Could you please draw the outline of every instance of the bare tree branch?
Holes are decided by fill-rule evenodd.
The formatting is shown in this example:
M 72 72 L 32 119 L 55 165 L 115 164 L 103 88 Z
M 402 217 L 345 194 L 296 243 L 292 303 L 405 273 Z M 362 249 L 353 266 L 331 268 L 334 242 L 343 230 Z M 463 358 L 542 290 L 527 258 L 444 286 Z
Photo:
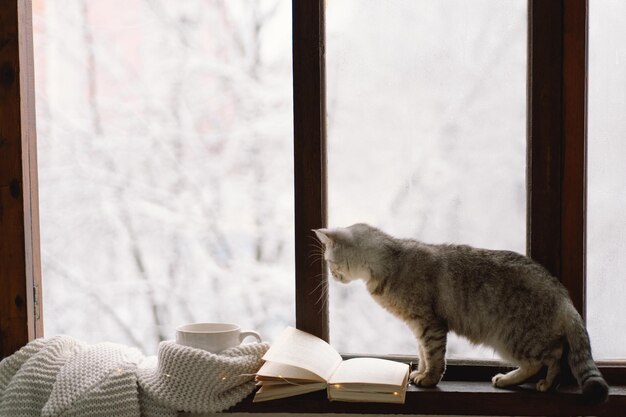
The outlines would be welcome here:
M 124 320 L 119 316 L 117 306 L 112 306 L 104 302 L 101 295 L 94 292 L 89 285 L 84 284 L 90 282 L 87 278 L 79 276 L 66 266 L 59 260 L 46 250 L 42 248 L 42 253 L 46 266 L 55 271 L 76 288 L 81 293 L 88 297 L 98 308 L 101 312 L 113 322 L 130 342 L 135 346 L 145 348 L 140 340 L 137 338 L 135 330 Z

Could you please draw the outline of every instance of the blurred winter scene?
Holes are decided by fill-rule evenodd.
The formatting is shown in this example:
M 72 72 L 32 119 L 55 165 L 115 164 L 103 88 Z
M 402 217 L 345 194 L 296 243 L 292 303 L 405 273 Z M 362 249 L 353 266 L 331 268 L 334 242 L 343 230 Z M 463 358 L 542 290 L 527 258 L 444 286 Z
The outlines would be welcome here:
M 259 331 L 269 341 L 294 320 L 293 153 L 291 51 L 291 0 L 33 0 L 45 334 L 69 334 L 90 342 L 107 340 L 133 345 L 153 354 L 160 340 L 172 339 L 177 325 L 201 321 L 228 321 Z M 527 8 L 526 0 L 327 0 L 327 69 L 329 224 L 338 227 L 366 221 L 394 235 L 432 242 L 466 243 L 482 247 L 525 251 L 526 74 Z M 590 22 L 588 260 L 588 322 L 596 357 L 626 357 L 625 316 L 626 266 L 618 254 L 625 249 L 626 217 L 623 213 L 626 170 L 619 158 L 626 153 L 625 129 L 626 32 L 617 17 L 626 15 L 626 2 L 590 0 Z M 416 343 L 406 326 L 377 306 L 358 282 L 347 286 L 330 283 L 331 342 L 340 352 L 416 354 Z M 448 357 L 497 358 L 493 351 L 450 337 Z

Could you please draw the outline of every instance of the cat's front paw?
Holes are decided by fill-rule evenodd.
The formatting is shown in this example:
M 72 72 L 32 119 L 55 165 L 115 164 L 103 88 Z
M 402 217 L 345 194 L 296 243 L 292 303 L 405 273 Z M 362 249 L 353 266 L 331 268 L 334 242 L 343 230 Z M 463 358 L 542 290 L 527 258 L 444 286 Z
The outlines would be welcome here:
M 415 370 L 411 372 L 409 376 L 409 380 L 413 383 L 418 376 L 423 376 L 424 374 L 424 372 L 419 370 Z
M 441 378 L 441 375 L 437 375 L 430 373 L 420 373 L 417 371 L 413 371 L 410 375 L 410 379 L 415 385 L 423 387 L 432 387 L 438 384 Z
M 491 381 L 494 386 L 497 387 L 504 387 L 505 385 L 504 380 L 501 379 L 506 376 L 505 375 L 505 374 L 500 373 L 494 376 L 493 376 Z

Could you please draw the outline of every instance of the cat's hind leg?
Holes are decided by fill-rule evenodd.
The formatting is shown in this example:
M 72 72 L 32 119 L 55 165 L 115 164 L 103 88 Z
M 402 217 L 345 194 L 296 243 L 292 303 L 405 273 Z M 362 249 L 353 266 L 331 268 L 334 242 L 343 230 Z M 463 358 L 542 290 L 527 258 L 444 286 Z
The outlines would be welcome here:
M 519 384 L 523 382 L 527 379 L 536 374 L 541 369 L 543 364 L 540 362 L 535 362 L 531 363 L 527 363 L 522 365 L 518 368 L 505 374 L 498 374 L 493 377 L 492 380 L 493 385 L 497 387 L 505 387 Z
M 546 362 L 547 367 L 547 373 L 545 379 L 541 379 L 537 384 L 536 387 L 538 391 L 545 392 L 551 388 L 554 383 L 554 381 L 560 372 L 560 363 L 559 359 L 552 358 Z

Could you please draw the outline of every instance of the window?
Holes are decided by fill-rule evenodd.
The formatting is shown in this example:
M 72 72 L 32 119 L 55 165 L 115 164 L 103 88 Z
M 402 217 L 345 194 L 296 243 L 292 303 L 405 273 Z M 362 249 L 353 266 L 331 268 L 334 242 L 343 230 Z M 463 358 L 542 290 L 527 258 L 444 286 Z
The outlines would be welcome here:
M 528 12 L 529 30 L 527 157 L 527 253 L 562 280 L 578 310 L 585 316 L 585 159 L 586 31 L 587 7 L 584 1 L 560 2 L 530 1 Z M 301 152 L 310 152 L 316 157 L 295 171 L 309 187 L 301 192 L 305 195 L 296 200 L 296 224 L 301 223 L 296 245 L 304 251 L 306 231 L 326 224 L 327 167 L 325 157 L 328 144 L 324 114 L 331 103 L 325 103 L 327 84 L 324 70 L 330 63 L 324 60 L 328 49 L 324 36 L 325 25 L 323 3 L 294 7 L 294 77 L 298 75 L 298 68 L 307 68 L 306 74 L 295 80 L 295 136 L 300 148 L 296 144 L 296 162 Z M 328 337 L 328 310 L 314 303 L 322 291 L 316 290 L 326 280 L 324 265 L 305 266 L 303 260 L 296 260 L 297 292 L 314 293 L 315 297 L 297 299 L 297 322 L 301 328 L 322 337 Z M 486 378 L 493 370 L 482 373 L 485 369 L 449 366 L 447 373 L 455 372 L 453 378 Z M 606 365 L 601 368 L 609 380 L 623 381 L 624 367 Z M 312 54 L 311 49 L 318 49 L 319 55 Z M 304 109 L 314 109 L 307 114 Z
M 551 1 L 529 0 L 528 172 L 527 245 L 528 253 L 562 279 L 579 311 L 584 312 L 585 267 L 585 158 L 586 0 Z M 34 130 L 34 94 L 29 0 L 18 0 L 0 5 L 0 14 L 7 35 L 0 64 L 0 133 L 0 199 L 2 210 L 0 218 L 0 276 L 3 286 L 0 296 L 0 353 L 5 356 L 41 333 L 37 178 Z M 324 1 L 293 2 L 293 31 L 294 135 L 296 323 L 299 328 L 325 338 L 329 335 L 327 304 L 315 302 L 323 294 L 324 264 L 307 260 L 310 229 L 326 225 L 326 154 L 324 28 Z M 569 391 L 553 395 L 535 395 L 521 391 L 499 391 L 496 396 L 482 383 L 457 382 L 469 379 L 487 380 L 493 369 L 475 364 L 465 365 L 453 364 L 448 368 L 449 390 L 411 390 L 405 407 L 396 409 L 398 413 L 435 413 L 462 414 L 472 407 L 472 412 L 490 415 L 501 413 L 587 415 L 596 413 L 577 404 L 575 394 Z M 261 405 L 244 404 L 239 410 L 257 411 L 364 412 L 389 412 L 389 405 L 334 404 L 311 397 Z M 620 415 L 625 405 L 626 391 L 617 386 L 609 403 L 600 412 L 609 415 Z M 602 364 L 602 369 L 611 384 L 625 384 L 623 364 Z
M 34 4 L 34 46 L 39 158 L 42 267 L 46 335 L 69 334 L 90 343 L 106 340 L 137 346 L 144 352 L 156 352 L 159 341 L 172 338 L 178 325 L 191 322 L 224 321 L 255 329 L 269 340 L 294 320 L 293 273 L 293 162 L 291 73 L 290 2 L 153 2 L 142 0 L 79 1 L 62 5 L 57 1 L 35 0 Z
M 468 2 L 464 0 L 395 0 L 389 1 L 343 0 L 328 2 L 326 6 L 326 48 L 328 156 L 328 213 L 330 226 L 346 226 L 358 222 L 367 222 L 397 236 L 414 238 L 430 243 L 457 243 L 526 253 L 526 135 L 527 5 L 525 0 Z M 330 280 L 330 341 L 341 352 L 393 353 L 413 354 L 416 350 L 414 337 L 405 324 L 379 307 L 359 282 L 346 286 Z M 453 334 L 448 339 L 447 356 L 454 358 L 497 358 L 491 348 L 474 346 Z M 382 341 L 378 329 L 386 328 Z
M 583 312 L 584 260 L 584 157 L 585 127 L 584 122 L 585 56 L 579 52 L 585 48 L 585 33 L 586 9 L 581 2 L 564 8 L 559 3 L 530 1 L 528 11 L 529 29 L 528 70 L 529 78 L 527 107 L 527 214 L 526 243 L 527 253 L 562 279 L 579 311 Z M 326 121 L 321 115 L 326 113 L 325 104 L 324 53 L 314 57 L 309 51 L 312 45 L 324 44 L 324 30 L 323 10 L 308 6 L 294 10 L 295 28 L 306 27 L 302 35 L 294 31 L 294 77 L 298 76 L 298 65 L 306 64 L 307 72 L 299 79 L 293 78 L 296 90 L 295 105 L 296 158 L 308 150 L 319 159 L 310 160 L 300 171 L 296 165 L 296 175 L 308 176 L 310 187 L 301 191 L 303 195 L 296 199 L 296 221 L 308 222 L 306 226 L 296 230 L 297 236 L 305 236 L 306 231 L 326 223 Z M 309 268 L 302 266 L 297 278 L 304 288 L 314 289 L 325 272 L 322 264 Z M 302 311 L 303 321 L 305 313 L 316 316 L 315 325 L 311 325 L 318 335 L 326 335 L 325 312 L 313 313 L 315 309 L 312 304 Z M 322 110 L 299 115 L 298 96 L 309 109 Z M 565 24 L 570 36 L 562 37 Z M 299 121 L 308 125 L 300 131 Z M 300 200 L 303 207 L 297 207 Z
M 588 236 L 587 323 L 595 356 L 602 359 L 626 358 L 626 334 L 614 330 L 626 328 L 626 305 L 622 301 L 626 296 L 626 260 L 623 255 L 626 243 L 626 222 L 624 192 L 626 188 L 626 172 L 624 160 L 626 153 L 626 124 L 623 116 L 626 112 L 626 95 L 623 87 L 626 80 L 626 69 L 623 64 L 626 57 L 626 32 L 622 20 L 626 13 L 626 3 L 619 1 L 599 1 L 591 0 L 589 15 L 589 104 L 588 119 L 589 123 L 588 154 Z

